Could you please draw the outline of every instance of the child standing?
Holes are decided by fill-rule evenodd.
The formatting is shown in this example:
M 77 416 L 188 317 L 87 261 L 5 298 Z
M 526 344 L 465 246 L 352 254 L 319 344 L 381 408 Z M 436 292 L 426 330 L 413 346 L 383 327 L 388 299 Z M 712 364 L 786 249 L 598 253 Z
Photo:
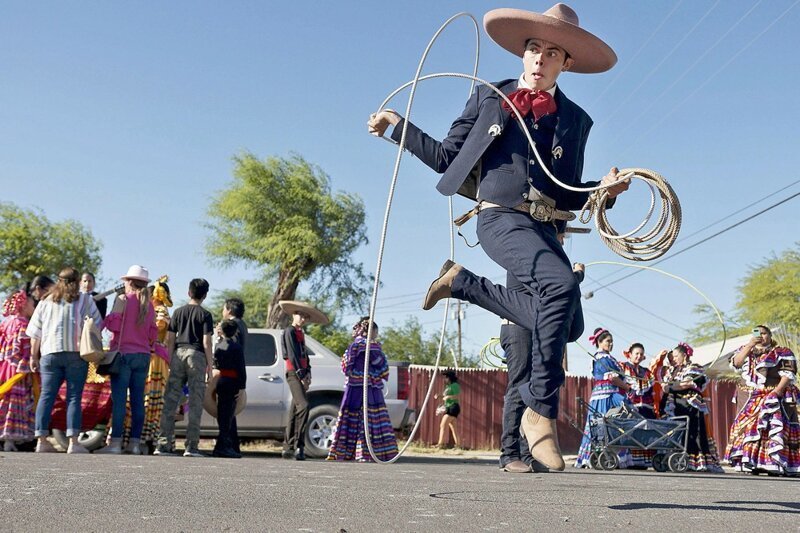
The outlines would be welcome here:
M 199 450 L 200 423 L 206 384 L 206 379 L 211 377 L 213 319 L 211 313 L 201 306 L 208 293 L 209 285 L 205 279 L 195 278 L 190 282 L 188 293 L 190 300 L 188 304 L 177 309 L 168 326 L 167 349 L 171 355 L 164 407 L 161 418 L 159 440 L 154 455 L 174 455 L 174 442 L 175 412 L 183 396 L 182 389 L 188 382 L 189 394 L 189 412 L 184 457 L 203 457 Z
M 217 402 L 217 419 L 219 432 L 213 453 L 213 457 L 234 458 L 241 458 L 239 451 L 239 443 L 235 412 L 239 393 L 246 388 L 246 371 L 243 351 L 242 347 L 235 339 L 240 330 L 237 323 L 232 320 L 225 320 L 219 325 L 223 338 L 214 349 L 214 368 L 213 373 L 217 380 L 216 384 Z

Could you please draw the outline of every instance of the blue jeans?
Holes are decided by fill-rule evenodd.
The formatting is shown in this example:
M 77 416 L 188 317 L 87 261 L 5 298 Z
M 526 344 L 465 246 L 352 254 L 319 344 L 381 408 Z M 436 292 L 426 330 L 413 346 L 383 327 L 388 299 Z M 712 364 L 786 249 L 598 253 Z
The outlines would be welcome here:
M 122 438 L 126 411 L 126 401 L 130 390 L 131 431 L 130 438 L 140 439 L 143 429 L 145 415 L 144 398 L 144 389 L 150 363 L 150 353 L 145 353 L 120 354 L 121 362 L 119 373 L 111 375 L 112 421 L 111 438 Z
M 81 430 L 82 416 L 81 399 L 88 372 L 88 363 L 81 359 L 78 352 L 58 352 L 43 355 L 40 362 L 41 386 L 41 394 L 37 405 L 35 417 L 35 433 L 37 437 L 49 435 L 51 417 L 53 406 L 61 385 L 66 379 L 67 403 L 67 420 L 66 436 L 76 436 Z
M 456 298 L 468 301 L 531 330 L 532 336 L 530 355 L 530 381 L 517 388 L 525 405 L 549 419 L 558 418 L 559 390 L 564 381 L 562 358 L 575 314 L 580 305 L 580 290 L 569 260 L 557 239 L 555 225 L 536 222 L 529 215 L 507 208 L 490 208 L 479 212 L 477 235 L 486 254 L 521 283 L 526 291 L 513 291 L 464 270 L 455 277 L 452 284 L 452 295 Z

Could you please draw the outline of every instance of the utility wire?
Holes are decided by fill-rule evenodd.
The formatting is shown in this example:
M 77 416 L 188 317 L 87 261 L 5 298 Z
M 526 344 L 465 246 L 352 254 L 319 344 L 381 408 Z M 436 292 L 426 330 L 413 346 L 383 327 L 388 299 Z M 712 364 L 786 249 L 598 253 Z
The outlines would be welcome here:
M 738 48 L 737 52 L 726 62 L 669 111 L 660 115 L 660 118 L 652 124 L 650 128 L 641 133 L 637 133 L 637 141 L 640 141 L 653 131 L 660 127 L 660 125 L 676 111 L 684 108 L 684 104 L 693 98 L 702 89 L 721 72 L 778 22 L 800 2 L 800 0 L 797 0 L 792 4 L 744 46 Z M 622 153 L 626 153 L 631 149 L 629 148 Z
M 624 108 L 627 103 L 661 67 L 677 50 L 710 14 L 717 6 L 721 0 L 717 0 L 711 7 L 673 47 L 663 59 L 651 69 L 651 70 L 640 82 L 629 95 L 625 97 L 602 123 L 606 123 L 612 120 L 619 111 Z
M 753 202 L 748 204 L 703 227 L 688 235 L 682 237 L 681 242 L 685 241 L 691 237 L 700 233 L 740 213 L 749 209 L 767 199 L 799 183 L 800 183 L 800 179 L 799 179 Z M 598 278 L 593 278 L 592 281 L 597 283 L 612 276 L 626 269 L 622 267 L 613 271 Z
M 618 72 L 614 78 L 610 81 L 587 109 L 594 107 L 610 89 L 635 61 L 641 53 L 645 50 L 647 46 L 682 4 L 684 0 L 680 0 L 661 22 L 654 30 L 648 30 L 649 36 L 638 48 L 634 56 L 625 62 L 625 66 L 620 70 Z
M 638 123 L 642 116 L 654 106 L 656 102 L 660 100 L 663 96 L 667 94 L 684 78 L 713 50 L 736 28 L 764 1 L 759 0 L 726 31 L 722 36 L 718 38 L 716 42 L 706 49 L 688 68 L 682 69 L 682 74 L 671 82 L 672 83 L 654 98 L 649 100 L 649 105 L 637 115 L 635 119 L 628 123 Z M 611 142 L 613 145 L 622 134 L 621 131 Z M 716 3 L 712 8 L 716 6 Z
M 797 192 L 782 200 L 750 216 L 727 227 L 695 243 L 655 262 L 649 266 L 654 266 L 665 261 L 673 258 L 695 247 L 721 235 L 749 221 L 754 219 L 770 210 L 783 204 L 796 197 L 800 196 L 800 192 Z M 629 274 L 605 284 L 595 289 L 591 292 L 595 293 L 600 290 L 608 287 L 642 272 L 637 270 Z

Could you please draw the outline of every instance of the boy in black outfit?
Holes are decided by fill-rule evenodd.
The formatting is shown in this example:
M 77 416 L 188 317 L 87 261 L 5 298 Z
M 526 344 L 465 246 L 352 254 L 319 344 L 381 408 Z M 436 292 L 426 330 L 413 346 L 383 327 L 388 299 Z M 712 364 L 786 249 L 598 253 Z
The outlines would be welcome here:
M 217 419 L 219 432 L 213 453 L 214 457 L 235 458 L 241 458 L 235 414 L 239 392 L 246 388 L 246 370 L 242 347 L 234 338 L 239 332 L 239 326 L 232 320 L 224 320 L 220 325 L 223 340 L 218 343 L 214 351 L 214 367 L 213 374 L 218 377 L 216 389 L 217 395 Z

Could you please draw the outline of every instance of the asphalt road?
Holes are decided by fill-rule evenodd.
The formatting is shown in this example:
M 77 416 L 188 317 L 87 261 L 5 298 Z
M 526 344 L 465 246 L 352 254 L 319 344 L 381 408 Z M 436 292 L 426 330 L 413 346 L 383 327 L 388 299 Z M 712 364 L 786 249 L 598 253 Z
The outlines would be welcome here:
M 393 466 L 285 460 L 273 454 L 253 453 L 240 460 L 202 458 L 0 453 L 0 514 L 4 531 L 318 531 L 330 532 L 417 531 L 537 531 L 558 530 L 593 531 L 630 530 L 687 531 L 790 531 L 800 529 L 800 480 L 747 475 L 659 474 L 652 471 L 591 471 L 570 469 L 561 474 L 510 474 L 501 472 L 493 460 L 409 456 Z

